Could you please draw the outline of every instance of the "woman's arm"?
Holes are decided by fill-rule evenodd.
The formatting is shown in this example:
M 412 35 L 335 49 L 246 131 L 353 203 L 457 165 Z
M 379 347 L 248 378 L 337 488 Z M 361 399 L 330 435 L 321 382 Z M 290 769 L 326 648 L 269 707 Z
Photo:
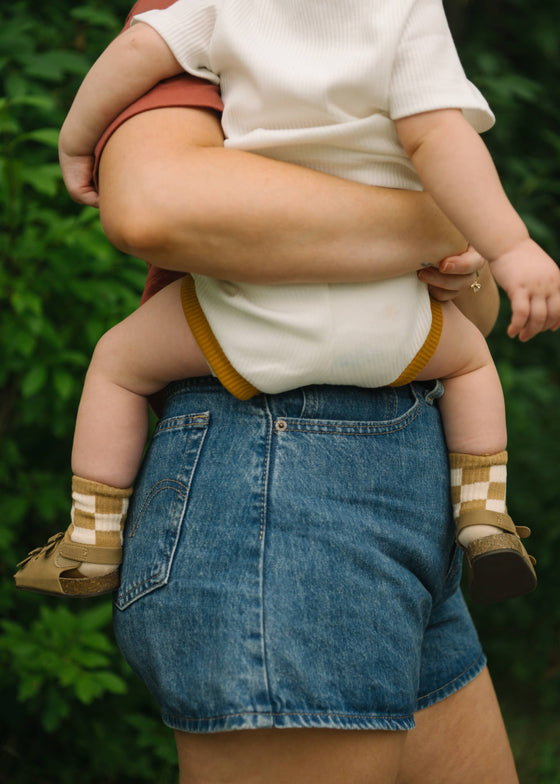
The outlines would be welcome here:
M 406 273 L 464 250 L 465 241 L 426 194 L 365 186 L 259 156 L 224 148 L 219 118 L 213 111 L 182 107 L 158 109 L 133 116 L 117 129 L 104 147 L 99 170 L 100 207 L 102 223 L 109 239 L 119 248 L 160 267 L 203 274 L 220 278 L 258 283 L 367 281 Z M 424 270 L 420 275 L 430 274 L 435 296 L 442 297 L 467 287 L 463 296 L 471 307 L 474 294 L 468 287 L 483 262 L 475 253 L 455 258 L 453 274 L 443 274 L 435 269 Z M 484 313 L 484 328 L 497 317 L 497 305 L 485 303 L 495 288 L 489 275 L 487 285 L 483 285 L 470 318 L 478 325 L 478 313 Z
M 463 251 L 467 243 L 429 198 L 422 194 L 366 186 L 244 152 L 224 148 L 219 120 L 212 112 L 183 108 L 166 108 L 135 116 L 119 127 L 110 139 L 102 155 L 99 180 L 101 218 L 108 237 L 118 247 L 158 266 L 242 281 L 267 283 L 325 281 L 359 281 L 391 277 L 418 269 L 424 264 L 436 264 L 445 256 Z

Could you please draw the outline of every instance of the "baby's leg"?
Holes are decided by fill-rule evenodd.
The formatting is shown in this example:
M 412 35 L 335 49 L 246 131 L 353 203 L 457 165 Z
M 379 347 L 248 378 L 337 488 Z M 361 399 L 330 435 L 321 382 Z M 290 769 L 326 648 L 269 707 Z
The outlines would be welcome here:
M 101 338 L 95 350 L 86 378 L 78 412 L 72 457 L 72 521 L 66 533 L 51 538 L 46 546 L 31 553 L 15 576 L 16 585 L 21 589 L 79 597 L 85 597 L 110 592 L 118 586 L 117 570 L 121 559 L 122 533 L 132 484 L 140 465 L 148 428 L 148 411 L 147 396 L 161 389 L 171 381 L 193 376 L 208 375 L 210 371 L 187 325 L 181 304 L 180 287 L 182 282 L 177 281 L 164 289 Z
M 148 410 L 147 397 L 163 388 L 170 381 L 209 374 L 210 370 L 187 324 L 182 307 L 180 293 L 181 281 L 175 281 L 150 299 L 127 318 L 108 331 L 97 344 L 86 378 L 77 416 L 72 456 L 73 473 L 88 479 L 125 489 L 132 484 L 140 464 L 148 430 Z
M 507 443 L 505 408 L 500 380 L 486 341 L 480 332 L 459 310 L 452 302 L 442 303 L 443 319 L 442 334 L 436 350 L 428 364 L 418 376 L 418 380 L 443 379 L 445 393 L 439 402 L 449 452 L 489 455 L 505 450 Z
M 443 327 L 440 342 L 430 362 L 418 376 L 419 381 L 442 377 L 445 391 L 439 403 L 448 447 L 451 473 L 451 490 L 454 516 L 458 529 L 458 540 L 467 553 L 471 580 L 471 593 L 476 600 L 482 602 L 497 601 L 531 591 L 535 584 L 534 570 L 511 521 L 506 514 L 506 490 L 507 436 L 504 400 L 499 378 L 485 339 L 475 326 L 451 302 L 443 305 Z M 501 586 L 497 573 L 503 572 Z
M 73 509 L 69 537 L 72 542 L 116 549 L 120 548 L 131 486 L 139 468 L 147 436 L 148 424 L 148 405 L 146 397 L 162 388 L 172 380 L 208 374 L 209 369 L 187 325 L 181 304 L 179 280 L 162 290 L 131 315 L 104 335 L 97 345 L 86 378 L 78 412 L 72 457 L 73 481 Z M 92 562 L 79 565 L 80 574 L 91 576 L 106 575 L 118 567 Z
M 477 507 L 505 513 L 506 454 L 507 436 L 504 400 L 500 381 L 486 341 L 480 332 L 458 309 L 453 303 L 444 303 L 442 334 L 437 348 L 429 363 L 419 375 L 419 380 L 438 378 L 443 380 L 445 393 L 439 402 L 450 460 L 452 493 L 455 519 L 459 518 L 460 512 Z M 464 529 L 460 535 L 461 544 L 466 544 L 474 538 L 500 532 L 493 526 L 477 526 Z M 462 483 L 463 469 L 466 481 Z

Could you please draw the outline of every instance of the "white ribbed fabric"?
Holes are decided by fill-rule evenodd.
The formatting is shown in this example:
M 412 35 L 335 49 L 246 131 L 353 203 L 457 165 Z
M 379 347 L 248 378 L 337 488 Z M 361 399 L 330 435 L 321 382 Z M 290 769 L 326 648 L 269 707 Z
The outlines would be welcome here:
M 291 162 L 364 183 L 420 190 L 418 178 L 398 141 L 393 120 L 419 112 L 443 108 L 460 108 L 478 132 L 488 129 L 495 120 L 485 100 L 465 76 L 450 34 L 440 0 L 209 0 L 179 0 L 168 9 L 143 13 L 133 20 L 147 22 L 162 35 L 185 70 L 220 84 L 225 107 L 222 120 L 228 146 Z M 389 281 L 359 285 L 261 286 L 228 283 L 195 276 L 197 295 L 210 326 L 233 366 L 253 385 L 266 392 L 277 392 L 307 383 L 351 383 L 364 386 L 380 386 L 396 379 L 423 345 L 432 323 L 426 287 L 412 274 Z

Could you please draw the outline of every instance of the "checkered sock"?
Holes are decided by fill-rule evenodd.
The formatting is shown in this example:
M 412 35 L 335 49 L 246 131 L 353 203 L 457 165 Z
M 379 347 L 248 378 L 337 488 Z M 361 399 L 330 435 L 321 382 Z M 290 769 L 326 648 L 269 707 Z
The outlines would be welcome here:
M 454 519 L 457 522 L 463 512 L 474 510 L 488 510 L 502 513 L 506 513 L 506 502 L 507 452 L 503 451 L 493 455 L 473 455 L 454 453 L 449 454 L 451 489 Z M 459 540 L 462 545 L 467 545 L 475 539 L 502 532 L 499 528 L 488 525 L 477 525 L 464 528 L 459 535 Z
M 132 488 L 123 489 L 111 487 L 102 483 L 72 476 L 72 497 L 71 524 L 69 530 L 71 541 L 103 547 L 120 547 L 122 543 L 122 534 L 128 506 L 128 499 L 132 492 Z M 87 576 L 97 576 L 117 570 L 118 566 L 89 563 L 80 565 L 79 572 Z

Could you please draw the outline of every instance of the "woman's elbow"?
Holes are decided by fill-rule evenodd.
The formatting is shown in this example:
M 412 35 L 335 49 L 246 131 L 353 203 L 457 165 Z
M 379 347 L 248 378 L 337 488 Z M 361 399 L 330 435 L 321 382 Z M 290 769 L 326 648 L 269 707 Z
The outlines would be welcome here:
M 165 230 L 163 220 L 158 220 L 157 211 L 149 204 L 134 197 L 132 193 L 127 194 L 125 198 L 121 200 L 117 198 L 104 198 L 101 192 L 99 209 L 101 224 L 107 238 L 115 247 L 124 252 L 142 258 L 162 247 L 165 239 Z

